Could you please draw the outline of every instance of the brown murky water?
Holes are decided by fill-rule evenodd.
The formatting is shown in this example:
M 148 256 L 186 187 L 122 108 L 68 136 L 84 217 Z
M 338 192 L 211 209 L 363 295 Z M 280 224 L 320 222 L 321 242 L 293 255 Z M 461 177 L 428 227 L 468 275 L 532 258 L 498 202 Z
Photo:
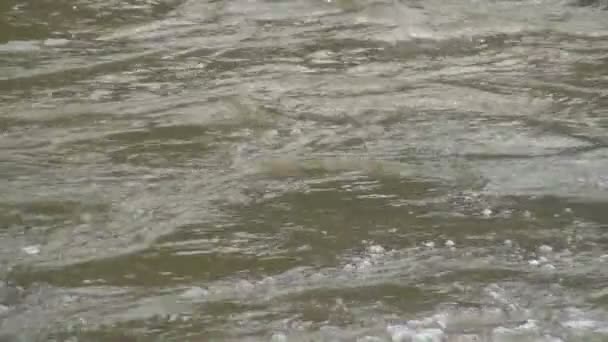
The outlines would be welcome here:
M 343 0 L 214 0 L 3 0 L 0 4 L 0 324 L 1 341 L 405 341 L 608 341 L 608 3 L 602 1 L 522 0 L 375 1 Z

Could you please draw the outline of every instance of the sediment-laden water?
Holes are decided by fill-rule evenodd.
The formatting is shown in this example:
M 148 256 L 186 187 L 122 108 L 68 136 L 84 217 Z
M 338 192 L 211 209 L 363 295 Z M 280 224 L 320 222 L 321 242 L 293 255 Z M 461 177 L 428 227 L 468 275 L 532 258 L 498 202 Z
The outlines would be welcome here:
M 369 0 L 216 0 L 4 0 L 0 5 L 0 339 L 4 341 L 506 341 L 608 341 L 608 5 L 605 1 L 547 0 Z

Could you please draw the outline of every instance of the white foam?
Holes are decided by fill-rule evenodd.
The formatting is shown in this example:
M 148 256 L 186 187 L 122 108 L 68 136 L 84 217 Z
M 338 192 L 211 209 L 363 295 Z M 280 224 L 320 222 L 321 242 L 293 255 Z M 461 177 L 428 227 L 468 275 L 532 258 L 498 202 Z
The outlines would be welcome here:
M 393 326 L 388 326 L 386 330 L 391 337 L 391 342 L 411 342 L 412 339 L 415 333 L 413 330 L 406 326 L 402 325 L 395 325 Z
M 4 314 L 4 313 L 9 311 L 10 310 L 9 307 L 2 304 L 0 304 L 0 314 Z
M 206 296 L 208 295 L 208 291 L 200 287 L 196 286 L 190 288 L 182 293 L 181 296 L 182 298 L 191 299 L 201 298 Z
M 482 211 L 482 215 L 486 217 L 490 217 L 493 213 L 493 211 L 489 208 L 487 208 Z
M 23 252 L 24 252 L 29 255 L 36 255 L 40 253 L 40 245 L 30 245 L 32 246 L 27 246 L 22 248 Z
M 537 341 L 539 340 L 533 337 L 540 335 L 539 329 L 537 325 L 534 321 L 530 321 L 516 328 L 496 327 L 492 332 L 492 341 L 497 342 L 506 342 L 533 341 Z
M 385 342 L 385 340 L 379 337 L 373 336 L 365 336 L 357 339 L 356 342 Z
M 373 245 L 368 248 L 368 252 L 372 254 L 383 254 L 385 253 L 385 249 L 382 246 L 378 245 Z
M 424 246 L 428 247 L 429 248 L 433 248 L 435 247 L 435 243 L 431 241 L 426 241 L 428 242 L 424 242 Z
M 372 266 L 372 262 L 368 259 L 366 258 L 362 260 L 357 264 L 357 269 L 361 271 L 361 270 L 365 270 L 370 268 Z
M 548 271 L 553 271 L 557 268 L 554 265 L 550 264 L 546 264 L 542 266 L 542 269 Z
M 255 286 L 250 282 L 246 280 L 241 280 L 237 283 L 236 287 L 238 290 L 245 291 L 251 291 L 253 290 Z
M 444 332 L 440 329 L 423 329 L 423 330 L 415 334 L 412 339 L 412 342 L 442 342 L 445 336 Z
M 396 342 L 442 342 L 446 336 L 445 332 L 441 329 L 435 328 L 423 328 L 429 325 L 429 320 L 435 322 L 435 319 L 431 317 L 421 321 L 414 320 L 408 321 L 407 325 L 393 325 L 386 328 L 387 331 L 391 337 L 391 341 Z
M 548 335 L 544 335 L 543 338 L 542 342 L 565 342 L 561 338 Z
M 270 341 L 273 342 L 287 342 L 288 340 L 287 336 L 285 334 L 281 333 L 274 333 L 271 337 Z
M 597 322 L 590 320 L 575 320 L 571 321 L 568 321 L 561 324 L 565 327 L 575 330 L 580 330 L 582 329 L 587 330 L 591 330 L 597 328 L 598 325 Z

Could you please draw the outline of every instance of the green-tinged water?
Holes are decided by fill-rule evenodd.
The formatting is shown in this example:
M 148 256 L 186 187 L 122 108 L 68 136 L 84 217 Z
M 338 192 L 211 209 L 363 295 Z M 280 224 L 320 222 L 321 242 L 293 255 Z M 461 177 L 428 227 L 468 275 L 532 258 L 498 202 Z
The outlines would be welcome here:
M 209 341 L 506 342 L 608 341 L 608 4 L 604 1 L 548 0 L 428 0 L 424 1 L 218 0 L 3 0 L 0 9 L 0 341 Z

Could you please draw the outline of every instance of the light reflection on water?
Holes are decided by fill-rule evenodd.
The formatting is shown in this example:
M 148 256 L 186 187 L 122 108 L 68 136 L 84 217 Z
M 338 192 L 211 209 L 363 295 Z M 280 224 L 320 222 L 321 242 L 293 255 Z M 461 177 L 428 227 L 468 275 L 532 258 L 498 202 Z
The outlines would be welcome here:
M 0 264 L 5 285 L 0 288 L 0 336 L 9 341 L 221 340 L 256 341 L 601 341 L 607 338 L 608 268 L 606 145 L 608 25 L 603 1 L 300 1 L 153 1 L 101 2 L 69 0 L 51 4 L 28 0 L 11 0 L 0 6 L 0 193 Z

